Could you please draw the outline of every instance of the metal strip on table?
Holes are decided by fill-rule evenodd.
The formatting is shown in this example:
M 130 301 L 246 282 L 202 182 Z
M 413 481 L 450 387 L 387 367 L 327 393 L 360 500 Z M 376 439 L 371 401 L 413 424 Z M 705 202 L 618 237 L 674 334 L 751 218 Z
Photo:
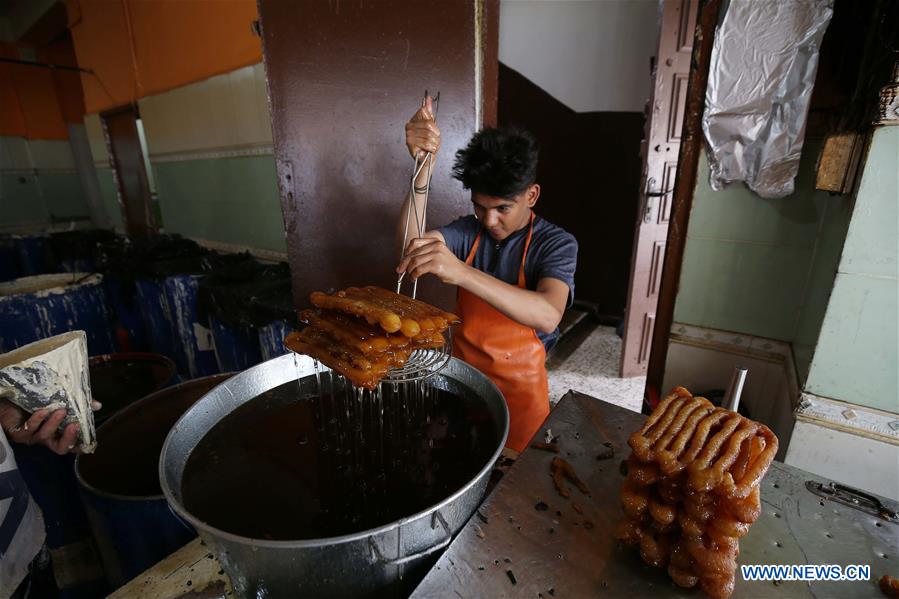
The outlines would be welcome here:
M 635 549 L 619 546 L 613 534 L 622 515 L 618 495 L 623 478 L 619 465 L 629 454 L 626 437 L 642 425 L 645 416 L 577 392 L 569 392 L 549 415 L 538 437 L 548 429 L 559 439 L 562 457 L 569 461 L 591 492 L 587 497 L 571 485 L 571 498 L 565 499 L 554 490 L 549 464 L 556 454 L 531 448 L 522 454 L 414 592 L 412 597 L 530 597 L 548 599 L 555 597 L 704 597 L 700 591 L 682 589 L 673 584 L 663 570 L 645 566 Z M 763 514 L 740 543 L 739 564 L 869 564 L 872 580 L 864 582 L 744 582 L 738 569 L 734 599 L 749 597 L 882 597 L 876 582 L 884 573 L 899 577 L 899 524 L 818 496 L 806 489 L 806 481 L 830 482 L 802 470 L 775 462 L 762 482 Z M 598 460 L 597 456 L 608 448 L 603 443 L 611 443 L 616 455 L 610 459 Z M 897 503 L 880 498 L 894 512 Z M 583 510 L 581 515 L 572 506 L 576 501 Z

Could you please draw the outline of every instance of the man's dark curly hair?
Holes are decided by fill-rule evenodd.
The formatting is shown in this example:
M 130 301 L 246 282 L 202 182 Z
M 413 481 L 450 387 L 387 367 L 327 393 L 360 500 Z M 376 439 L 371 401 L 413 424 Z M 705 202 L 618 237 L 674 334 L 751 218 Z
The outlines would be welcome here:
M 487 127 L 477 132 L 466 147 L 457 152 L 453 169 L 453 177 L 461 181 L 465 188 L 488 196 L 511 199 L 523 192 L 531 185 L 535 183 L 538 158 L 538 144 L 536 138 L 529 132 L 519 129 L 491 128 Z

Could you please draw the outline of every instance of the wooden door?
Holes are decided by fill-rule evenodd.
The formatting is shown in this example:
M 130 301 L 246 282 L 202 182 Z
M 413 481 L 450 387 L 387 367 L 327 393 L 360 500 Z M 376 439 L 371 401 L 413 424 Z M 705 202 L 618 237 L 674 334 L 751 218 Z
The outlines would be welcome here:
M 126 232 L 131 236 L 146 236 L 156 232 L 157 228 L 146 170 L 137 127 L 137 113 L 134 107 L 129 106 L 101 114 L 101 115 L 120 205 L 122 209 Z
M 620 370 L 620 377 L 644 376 L 648 365 L 669 222 L 672 195 L 676 176 L 698 0 L 664 0 L 661 4 L 661 25 L 658 50 L 653 71 L 653 85 L 642 147 L 643 168 L 637 226 L 633 248 Z

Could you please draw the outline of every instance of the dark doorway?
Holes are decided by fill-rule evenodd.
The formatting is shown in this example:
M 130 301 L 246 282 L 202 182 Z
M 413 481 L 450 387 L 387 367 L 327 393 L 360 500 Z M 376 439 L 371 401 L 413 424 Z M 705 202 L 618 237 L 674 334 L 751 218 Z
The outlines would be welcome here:
M 645 118 L 641 112 L 576 112 L 518 72 L 500 63 L 498 101 L 498 125 L 522 127 L 533 133 L 540 143 L 540 161 L 538 167 L 538 182 L 542 185 L 541 198 L 536 208 L 538 214 L 574 235 L 580 245 L 575 281 L 575 296 L 580 305 L 585 305 L 600 316 L 622 318 L 626 301 L 631 252 L 636 220 L 641 168 L 640 146 Z

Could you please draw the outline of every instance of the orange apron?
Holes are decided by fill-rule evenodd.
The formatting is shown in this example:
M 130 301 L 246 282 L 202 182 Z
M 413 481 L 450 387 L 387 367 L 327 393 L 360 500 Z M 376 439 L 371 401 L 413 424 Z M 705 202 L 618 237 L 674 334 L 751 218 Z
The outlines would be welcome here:
M 538 338 L 535 330 L 512 320 L 472 293 L 460 288 L 458 292 L 457 311 L 463 322 L 453 332 L 454 354 L 489 377 L 503 394 L 510 412 L 510 429 L 507 446 L 519 452 L 523 451 L 549 413 L 548 384 L 545 362 L 546 354 L 544 345 Z M 525 289 L 525 261 L 533 233 L 534 212 L 532 215 L 518 276 L 518 287 Z M 481 241 L 482 231 L 477 237 L 465 262 L 470 267 Z

